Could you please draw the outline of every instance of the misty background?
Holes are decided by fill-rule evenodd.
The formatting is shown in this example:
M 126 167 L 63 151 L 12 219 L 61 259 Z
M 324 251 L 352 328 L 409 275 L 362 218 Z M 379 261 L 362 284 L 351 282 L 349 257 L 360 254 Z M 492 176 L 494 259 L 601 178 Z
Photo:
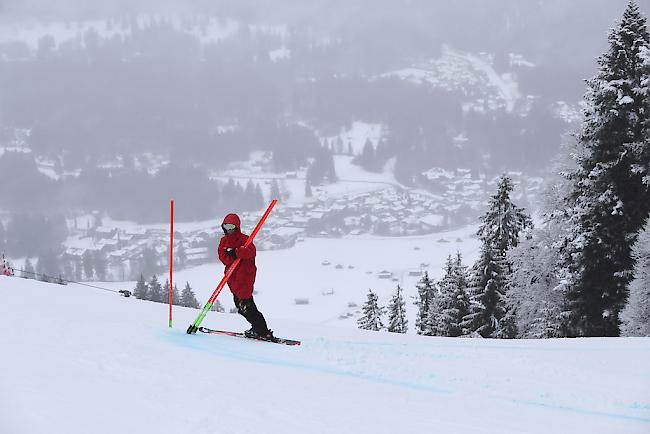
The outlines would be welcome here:
M 102 218 L 133 221 L 140 224 L 167 222 L 169 198 L 177 198 L 180 221 L 217 220 L 228 210 L 259 212 L 272 195 L 285 194 L 281 184 L 265 185 L 261 179 L 230 179 L 219 174 L 257 152 L 264 156 L 258 163 L 268 173 L 304 179 L 305 189 L 339 181 L 332 158 L 342 154 L 367 173 L 391 173 L 402 192 L 421 188 L 436 195 L 444 186 L 426 174 L 434 169 L 485 181 L 506 172 L 520 173 L 523 184 L 543 179 L 565 136 L 579 126 L 586 79 L 596 74 L 596 57 L 607 49 L 607 33 L 626 5 L 624 0 L 448 2 L 355 0 L 351 1 L 152 2 L 0 1 L 0 171 L 3 189 L 0 204 L 0 247 L 12 256 L 60 258 L 72 229 L 100 229 Z M 357 122 L 380 126 L 380 135 L 357 150 L 341 136 Z M 322 233 L 345 216 L 367 217 L 374 209 L 365 207 L 331 218 L 312 228 L 312 233 L 335 237 L 338 232 Z M 467 206 L 445 216 L 447 226 L 469 222 L 483 211 Z M 92 228 L 77 228 L 77 216 L 93 215 Z M 195 246 L 213 246 L 215 233 L 207 235 Z M 145 255 L 160 255 L 153 246 L 138 257 L 146 263 Z M 97 256 L 97 270 L 108 260 Z M 381 226 L 374 233 L 391 232 Z M 639 5 L 647 16 L 648 5 Z

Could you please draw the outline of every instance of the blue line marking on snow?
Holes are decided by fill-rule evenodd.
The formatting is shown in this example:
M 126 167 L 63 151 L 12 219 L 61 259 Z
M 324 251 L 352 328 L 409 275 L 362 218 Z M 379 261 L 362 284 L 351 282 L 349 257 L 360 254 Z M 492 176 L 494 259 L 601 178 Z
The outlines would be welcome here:
M 299 347 L 289 347 L 281 345 L 255 341 L 249 342 L 243 341 L 242 338 L 215 335 L 207 336 L 196 335 L 192 336 L 175 331 L 158 332 L 166 339 L 185 347 L 206 352 L 218 356 L 254 363 L 262 363 L 291 368 L 298 368 L 306 370 L 350 377 L 379 383 L 411 388 L 418 390 L 436 393 L 450 393 L 450 391 L 436 386 L 417 383 L 352 369 L 347 369 L 335 366 L 319 365 L 308 360 L 296 361 L 300 356 Z M 254 347 L 255 355 L 240 350 Z M 290 359 L 273 357 L 281 354 L 287 354 Z M 303 341 L 302 347 L 309 347 Z M 262 351 L 266 354 L 258 354 Z
M 597 416 L 638 421 L 646 423 L 650 423 L 650 418 L 638 416 L 634 416 L 593 410 L 584 409 L 560 405 L 550 404 L 535 401 L 511 399 L 511 401 L 515 403 L 547 408 L 555 410 L 559 410 Z

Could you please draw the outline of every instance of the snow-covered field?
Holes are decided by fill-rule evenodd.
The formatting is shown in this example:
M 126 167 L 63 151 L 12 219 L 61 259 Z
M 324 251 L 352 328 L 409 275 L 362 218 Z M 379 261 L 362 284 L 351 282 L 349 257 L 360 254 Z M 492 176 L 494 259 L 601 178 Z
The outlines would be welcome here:
M 289 249 L 268 251 L 258 251 L 256 262 L 258 269 L 255 287 L 257 291 L 255 298 L 261 310 L 266 314 L 279 318 L 296 319 L 307 323 L 334 325 L 356 329 L 357 312 L 365 300 L 369 288 L 378 294 L 380 303 L 385 306 L 399 283 L 402 287 L 411 328 L 413 332 L 415 313 L 414 298 L 417 294 L 415 285 L 421 276 L 411 275 L 426 269 L 432 278 L 440 278 L 444 274 L 443 267 L 448 255 L 462 254 L 464 263 L 471 266 L 477 258 L 479 251 L 479 241 L 469 236 L 477 230 L 475 225 L 456 230 L 415 237 L 388 237 L 360 236 L 340 239 L 308 238 Z M 180 270 L 174 272 L 174 281 L 181 290 L 188 281 L 202 304 L 208 299 L 223 275 L 224 266 L 216 259 L 216 246 L 213 263 Z M 136 282 L 89 282 L 108 288 L 133 290 Z M 225 288 L 218 298 L 227 309 L 234 307 L 229 290 Z M 383 279 L 377 275 L 382 271 L 390 272 L 392 277 Z M 296 299 L 308 299 L 308 304 L 296 304 Z M 159 279 L 164 280 L 169 275 L 161 275 Z
M 403 433 L 426 432 L 455 433 L 650 433 L 650 338 L 616 338 L 512 341 L 436 338 L 342 329 L 270 317 L 277 335 L 302 339 L 300 348 L 211 335 L 185 335 L 185 330 L 198 311 L 175 308 L 174 329 L 167 328 L 167 306 L 74 285 L 63 286 L 0 276 L 0 349 L 0 432 L 13 434 L 136 433 Z M 210 313 L 204 325 L 229 329 L 242 329 L 245 321 L 236 315 Z

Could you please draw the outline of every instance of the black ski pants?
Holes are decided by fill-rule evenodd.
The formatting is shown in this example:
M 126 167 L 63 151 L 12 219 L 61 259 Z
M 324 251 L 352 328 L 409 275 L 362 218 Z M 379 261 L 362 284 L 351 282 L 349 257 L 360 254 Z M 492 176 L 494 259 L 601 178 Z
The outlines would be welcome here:
M 241 314 L 251 325 L 254 332 L 261 335 L 268 333 L 268 328 L 264 317 L 257 307 L 252 296 L 249 298 L 241 299 L 234 295 L 233 296 L 234 302 L 239 314 Z

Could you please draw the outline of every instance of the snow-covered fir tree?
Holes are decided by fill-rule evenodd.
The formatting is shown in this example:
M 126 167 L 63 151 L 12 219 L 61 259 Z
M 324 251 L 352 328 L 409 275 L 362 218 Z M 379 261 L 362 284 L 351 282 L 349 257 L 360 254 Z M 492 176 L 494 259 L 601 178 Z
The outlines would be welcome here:
M 427 334 L 430 328 L 428 322 L 430 308 L 431 304 L 434 299 L 436 290 L 434 282 L 429 278 L 428 274 L 425 270 L 424 276 L 420 279 L 416 285 L 418 295 L 414 304 L 417 306 L 417 311 L 415 325 L 417 334 L 422 335 Z
M 101 281 L 105 280 L 107 273 L 108 262 L 105 253 L 100 250 L 96 250 L 93 255 L 93 267 L 95 271 L 97 278 Z
M 398 284 L 395 292 L 388 306 L 388 322 L 387 331 L 395 333 L 406 333 L 408 329 L 408 321 L 406 317 L 405 304 L 402 294 L 402 290 L 399 284 Z
M 540 226 L 531 231 L 529 236 L 507 252 L 507 262 L 512 268 L 507 280 L 508 311 L 516 311 L 515 323 L 518 337 L 525 338 L 546 338 L 567 336 L 568 312 L 566 297 L 566 282 L 567 272 L 563 264 L 563 241 L 574 231 L 571 221 L 573 211 L 572 206 L 567 206 L 567 199 L 574 187 L 573 182 L 568 175 L 576 171 L 577 165 L 576 158 L 583 152 L 574 134 L 564 136 L 560 151 L 554 159 L 552 167 L 542 189 L 539 203 L 542 220 Z
M 181 299 L 180 293 L 176 284 L 173 285 L 172 293 L 172 297 L 173 305 L 180 305 Z
M 134 295 L 137 299 L 141 299 L 145 300 L 148 299 L 148 293 L 149 291 L 148 286 L 143 275 L 141 273 L 140 277 L 137 282 L 134 291 Z
M 430 311 L 429 324 L 431 335 L 456 337 L 466 333 L 466 331 L 469 327 L 466 317 L 469 313 L 470 300 L 467 291 L 467 285 L 466 268 L 462 263 L 462 255 L 458 252 L 455 259 L 449 254 L 445 266 L 445 274 L 439 283 L 439 293 L 433 303 Z
M 585 151 L 578 162 L 578 169 L 573 175 L 575 189 L 570 199 L 574 208 L 574 235 L 567 240 L 565 263 L 572 276 L 567 294 L 571 316 L 571 336 L 618 336 L 620 332 L 619 314 L 627 300 L 629 283 L 633 277 L 634 263 L 632 248 L 648 216 L 650 209 L 650 54 L 650 40 L 645 20 L 635 3 L 630 1 L 620 22 L 609 34 L 609 50 L 599 58 L 599 72 L 589 82 L 586 100 L 588 106 L 579 140 Z
M 280 191 L 280 187 L 278 182 L 277 179 L 273 179 L 272 184 L 271 182 L 270 196 L 272 199 L 276 199 L 281 200 L 282 196 Z
M 222 304 L 219 300 L 215 300 L 217 301 L 212 305 L 211 310 L 211 311 L 218 312 L 225 312 L 225 309 Z M 232 313 L 236 313 L 237 312 L 236 308 L 235 311 Z
M 169 281 L 168 279 L 164 279 L 166 280 L 162 286 L 161 297 L 161 302 L 166 303 L 168 303 L 169 297 L 169 292 L 170 288 Z
M 458 251 L 453 265 L 451 279 L 452 285 L 447 288 L 449 296 L 444 304 L 443 317 L 446 321 L 445 325 L 447 336 L 456 337 L 465 334 L 470 325 L 464 319 L 469 313 L 470 301 L 467 289 L 467 274 L 466 267 L 462 262 L 462 255 Z
M 505 284 L 501 265 L 503 261 L 498 258 L 496 253 L 489 245 L 483 244 L 481 248 L 481 254 L 473 269 L 473 279 L 471 291 L 470 313 L 464 319 L 464 323 L 468 325 L 469 331 L 478 333 L 483 337 L 496 337 L 500 324 L 506 313 L 505 294 Z
M 516 306 L 517 312 L 516 323 L 519 337 L 526 338 L 547 338 L 559 336 L 559 325 L 558 321 L 561 307 L 550 303 L 553 288 L 557 287 L 558 282 L 553 272 L 554 258 L 549 258 L 550 264 L 544 261 L 548 254 L 552 253 L 543 246 L 541 248 L 536 244 L 541 242 L 536 234 L 531 240 L 526 240 L 513 250 L 509 257 L 512 262 L 513 270 L 510 277 L 509 300 Z
M 148 300 L 156 302 L 163 302 L 162 295 L 162 288 L 158 279 L 156 275 L 154 274 L 149 282 Z
M 59 257 L 55 251 L 51 249 L 48 249 L 40 255 L 36 267 L 36 271 L 39 280 L 47 282 L 55 282 L 57 277 L 60 275 L 60 262 Z
M 181 306 L 193 308 L 199 308 L 200 306 L 191 287 L 187 281 L 186 285 L 183 290 L 181 296 Z
M 650 336 L 650 229 L 646 224 L 646 227 L 639 237 L 633 251 L 636 262 L 634 273 L 635 277 L 630 286 L 630 295 L 628 303 L 621 316 L 624 320 L 622 328 L 623 335 L 630 336 Z
M 377 331 L 384 329 L 382 318 L 385 308 L 378 305 L 378 297 L 370 288 L 367 295 L 367 300 L 362 307 L 363 313 L 361 317 L 357 321 L 358 327 L 361 329 Z
M 426 335 L 435 336 L 448 336 L 448 326 L 453 320 L 448 317 L 449 313 L 448 307 L 451 305 L 451 299 L 455 286 L 454 261 L 450 254 L 446 261 L 444 269 L 445 273 L 443 277 L 438 283 L 438 289 L 435 293 L 430 305 L 428 314 Z
M 168 278 L 166 279 L 164 285 L 163 283 L 162 288 L 161 303 L 169 303 L 169 287 L 170 287 Z M 172 291 L 172 305 L 180 305 L 181 300 L 179 292 L 176 284 L 174 284 Z
M 508 250 L 518 245 L 520 234 L 524 231 L 529 231 L 533 227 L 531 218 L 525 213 L 523 208 L 518 207 L 509 199 L 514 186 L 509 177 L 504 175 L 499 179 L 497 192 L 491 199 L 486 213 L 481 219 L 482 223 L 477 233 L 482 242 L 481 256 L 473 268 L 473 280 L 470 291 L 471 295 L 470 313 L 462 320 L 463 325 L 485 337 L 498 337 L 513 338 L 516 333 L 515 305 L 508 302 L 506 281 L 511 268 L 506 259 Z
M 187 259 L 187 253 L 184 244 L 180 243 L 177 254 L 177 258 L 178 264 L 181 268 L 185 266 Z
M 548 220 L 543 226 L 533 231 L 530 238 L 522 241 L 519 245 L 508 252 L 508 260 L 512 267 L 508 280 L 508 301 L 517 313 L 515 320 L 518 338 L 549 338 L 566 336 L 568 319 L 566 314 L 565 285 L 562 284 L 561 273 L 557 266 L 561 259 L 560 245 L 557 241 L 565 229 L 562 225 L 563 221 Z
M 503 256 L 508 249 L 517 245 L 519 241 L 520 232 L 532 228 L 532 219 L 525 213 L 523 208 L 517 207 L 511 200 L 510 196 L 514 187 L 511 179 L 507 175 L 502 175 L 498 182 L 497 193 L 491 198 L 488 207 L 488 211 L 481 218 L 481 224 L 477 232 L 477 234 L 484 244 L 488 245 L 499 254 Z
M 82 256 L 82 261 L 85 278 L 89 280 L 93 280 L 94 257 L 91 250 L 86 250 Z

